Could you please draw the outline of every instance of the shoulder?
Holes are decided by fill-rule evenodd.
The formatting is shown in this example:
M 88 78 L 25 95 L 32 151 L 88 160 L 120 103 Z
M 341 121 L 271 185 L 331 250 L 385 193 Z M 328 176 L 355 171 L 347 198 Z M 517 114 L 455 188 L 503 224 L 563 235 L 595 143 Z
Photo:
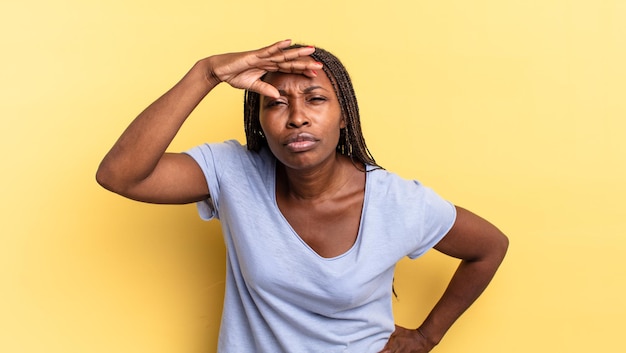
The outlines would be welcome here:
M 230 155 L 242 154 L 246 152 L 245 146 L 240 143 L 236 140 L 229 140 L 219 143 L 205 143 L 194 147 L 185 152 L 195 158 L 200 155 L 209 156 L 225 154 Z
M 453 208 L 452 203 L 446 200 L 434 190 L 415 179 L 407 179 L 395 173 L 382 169 L 373 169 L 368 166 L 368 171 L 367 176 L 368 180 L 367 185 L 372 201 L 383 205 L 388 208 L 398 210 L 424 210 L 434 208 L 440 210 Z
M 366 194 L 367 200 L 369 224 L 376 223 L 375 229 L 384 229 L 378 234 L 384 234 L 384 238 L 388 244 L 394 244 L 402 254 L 414 258 L 418 257 L 434 246 L 448 231 L 454 222 L 456 215 L 455 207 L 452 203 L 446 200 L 429 187 L 416 180 L 404 178 L 395 173 L 382 169 L 372 169 L 367 174 L 367 189 Z
M 220 143 L 206 143 L 195 147 L 185 152 L 196 160 L 200 165 L 214 165 L 222 168 L 231 165 L 241 167 L 250 166 L 258 166 L 265 165 L 271 162 L 273 155 L 264 149 L 258 152 L 248 150 L 246 145 L 242 145 L 238 140 L 228 140 Z
M 407 179 L 385 169 L 374 167 L 367 165 L 367 176 L 369 183 L 375 191 L 387 193 L 399 193 L 400 195 L 405 192 L 416 191 L 426 187 L 422 183 L 417 180 L 411 179 Z

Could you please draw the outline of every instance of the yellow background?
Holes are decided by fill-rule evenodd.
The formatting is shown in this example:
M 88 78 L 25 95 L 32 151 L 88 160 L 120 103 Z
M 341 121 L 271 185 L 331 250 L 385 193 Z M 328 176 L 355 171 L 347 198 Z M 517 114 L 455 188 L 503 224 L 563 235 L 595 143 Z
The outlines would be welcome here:
M 357 1 L 132 1 L 24 0 L 0 4 L 1 199 L 0 220 L 0 353 L 69 352 L 197 353 L 214 352 L 223 295 L 224 249 L 218 222 L 200 222 L 193 206 L 159 206 L 136 203 L 104 191 L 95 183 L 94 174 L 99 161 L 132 118 L 178 80 L 196 60 L 215 53 L 256 48 L 284 38 L 324 47 L 336 53 L 351 71 L 361 106 L 364 130 L 370 148 L 379 163 L 405 177 L 419 179 L 450 200 L 491 220 L 511 238 L 511 248 L 504 264 L 484 296 L 461 318 L 435 352 L 624 352 L 623 321 L 626 316 L 626 212 L 623 201 L 626 196 L 626 1 L 521 1 L 503 0 Z M 443 289 L 457 262 L 433 252 L 416 261 L 402 261 L 397 270 L 395 312 L 399 324 L 416 327 Z M 220 86 L 201 104 L 172 145 L 172 151 L 184 150 L 205 141 L 243 140 L 242 92 Z

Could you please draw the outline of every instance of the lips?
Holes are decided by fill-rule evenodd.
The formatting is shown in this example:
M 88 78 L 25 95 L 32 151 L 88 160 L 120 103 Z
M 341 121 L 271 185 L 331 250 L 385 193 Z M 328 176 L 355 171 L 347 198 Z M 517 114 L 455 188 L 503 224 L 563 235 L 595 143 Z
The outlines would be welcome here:
M 319 140 L 313 135 L 308 133 L 300 132 L 301 133 L 296 133 L 289 135 L 287 139 L 285 140 L 284 145 L 287 149 L 293 152 L 303 152 L 309 150 L 314 147 Z

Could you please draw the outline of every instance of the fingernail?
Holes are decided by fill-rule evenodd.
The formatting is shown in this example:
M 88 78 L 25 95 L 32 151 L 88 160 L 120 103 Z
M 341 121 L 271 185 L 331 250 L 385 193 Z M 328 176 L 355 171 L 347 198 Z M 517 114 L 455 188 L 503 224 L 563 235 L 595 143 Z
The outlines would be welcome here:
M 316 76 L 318 75 L 316 70 L 311 70 L 311 71 L 315 77 Z

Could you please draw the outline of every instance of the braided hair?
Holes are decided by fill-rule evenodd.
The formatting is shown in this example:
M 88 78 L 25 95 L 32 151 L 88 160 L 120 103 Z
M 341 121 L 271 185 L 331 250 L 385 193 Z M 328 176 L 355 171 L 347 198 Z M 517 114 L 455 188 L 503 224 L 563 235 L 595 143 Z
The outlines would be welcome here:
M 359 110 L 356 97 L 350 77 L 346 69 L 337 57 L 323 49 L 316 47 L 315 52 L 310 55 L 313 59 L 323 64 L 323 70 L 330 80 L 341 108 L 341 112 L 347 126 L 341 129 L 337 149 L 337 153 L 350 157 L 353 161 L 381 168 L 375 161 L 366 145 L 361 128 Z M 268 146 L 262 131 L 259 118 L 261 97 L 258 93 L 246 90 L 244 94 L 244 124 L 248 150 L 257 151 Z M 294 44 L 286 49 L 300 48 L 304 46 L 299 44 Z

